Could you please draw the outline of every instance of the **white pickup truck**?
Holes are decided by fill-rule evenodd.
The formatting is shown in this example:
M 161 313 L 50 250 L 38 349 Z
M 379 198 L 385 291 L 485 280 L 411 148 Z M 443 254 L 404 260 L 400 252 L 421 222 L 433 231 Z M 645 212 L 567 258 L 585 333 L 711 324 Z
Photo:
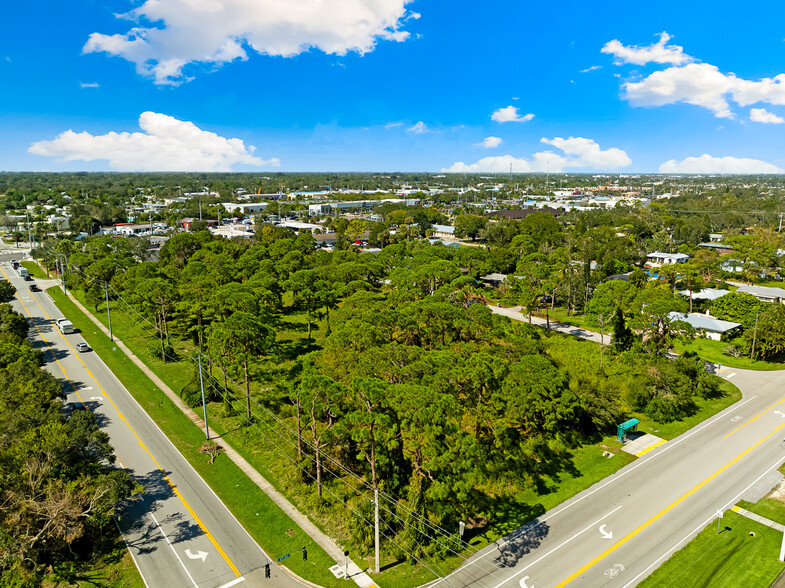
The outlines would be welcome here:
M 57 319 L 56 322 L 57 326 L 61 333 L 66 334 L 70 334 L 76 332 L 73 325 L 69 320 L 62 318 L 64 319 Z

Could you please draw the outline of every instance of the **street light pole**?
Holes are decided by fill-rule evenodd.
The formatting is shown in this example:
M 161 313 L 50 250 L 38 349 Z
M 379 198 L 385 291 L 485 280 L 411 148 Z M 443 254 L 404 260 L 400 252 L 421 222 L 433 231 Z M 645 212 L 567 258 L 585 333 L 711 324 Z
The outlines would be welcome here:
M 206 411 L 206 406 L 203 379 L 201 357 L 201 352 L 198 352 L 198 362 L 200 383 L 201 395 L 202 402 L 203 406 L 203 413 L 205 425 L 205 430 L 206 438 L 209 442 L 210 439 L 208 423 Z
M 108 320 L 108 324 L 110 337 L 110 341 L 113 341 L 113 336 L 111 320 L 111 316 L 109 303 L 108 290 L 108 285 L 104 282 L 105 297 L 107 310 Z
M 378 486 L 374 488 L 374 501 L 375 511 L 374 515 L 375 529 L 375 573 L 380 573 L 380 539 L 379 516 L 379 499 Z

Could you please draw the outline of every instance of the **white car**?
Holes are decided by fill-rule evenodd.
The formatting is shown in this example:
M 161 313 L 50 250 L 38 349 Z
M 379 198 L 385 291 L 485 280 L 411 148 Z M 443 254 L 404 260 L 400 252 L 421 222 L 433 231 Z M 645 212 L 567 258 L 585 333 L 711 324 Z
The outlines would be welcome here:
M 85 352 L 90 350 L 90 348 L 87 343 L 83 342 L 80 342 L 76 344 L 76 349 L 80 352 Z

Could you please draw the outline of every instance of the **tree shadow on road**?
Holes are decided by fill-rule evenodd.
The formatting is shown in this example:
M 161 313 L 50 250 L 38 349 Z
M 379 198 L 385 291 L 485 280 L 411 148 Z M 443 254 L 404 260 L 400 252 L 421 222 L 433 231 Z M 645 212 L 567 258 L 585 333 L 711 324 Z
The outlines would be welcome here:
M 161 530 L 162 528 L 171 543 L 190 540 L 196 537 L 203 536 L 204 532 L 199 525 L 186 516 L 184 504 L 177 498 L 172 487 L 165 478 L 170 473 L 157 470 L 141 475 L 136 475 L 133 470 L 128 470 L 133 480 L 144 486 L 143 496 L 126 500 L 118 509 L 117 518 L 128 544 L 136 554 L 150 553 L 165 545 Z M 173 499 L 166 507 L 171 512 L 162 517 L 161 514 L 165 501 Z
M 523 527 L 506 536 L 497 543 L 499 551 L 499 555 L 494 559 L 494 563 L 503 568 L 508 568 L 515 567 L 521 558 L 540 546 L 543 540 L 547 537 L 549 530 L 547 523 L 535 519 Z

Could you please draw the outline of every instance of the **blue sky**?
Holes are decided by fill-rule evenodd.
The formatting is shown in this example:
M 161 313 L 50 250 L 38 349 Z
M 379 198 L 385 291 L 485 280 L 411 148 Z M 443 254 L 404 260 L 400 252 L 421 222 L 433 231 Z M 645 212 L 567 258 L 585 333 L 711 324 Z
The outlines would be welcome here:
M 740 6 L 729 2 L 561 2 L 557 9 L 545 3 L 400 0 L 258 0 L 44 1 L 6 4 L 3 10 L 5 28 L 0 47 L 0 170 L 54 170 L 483 171 L 614 172 L 759 173 L 785 170 L 785 6 L 769 2 Z

